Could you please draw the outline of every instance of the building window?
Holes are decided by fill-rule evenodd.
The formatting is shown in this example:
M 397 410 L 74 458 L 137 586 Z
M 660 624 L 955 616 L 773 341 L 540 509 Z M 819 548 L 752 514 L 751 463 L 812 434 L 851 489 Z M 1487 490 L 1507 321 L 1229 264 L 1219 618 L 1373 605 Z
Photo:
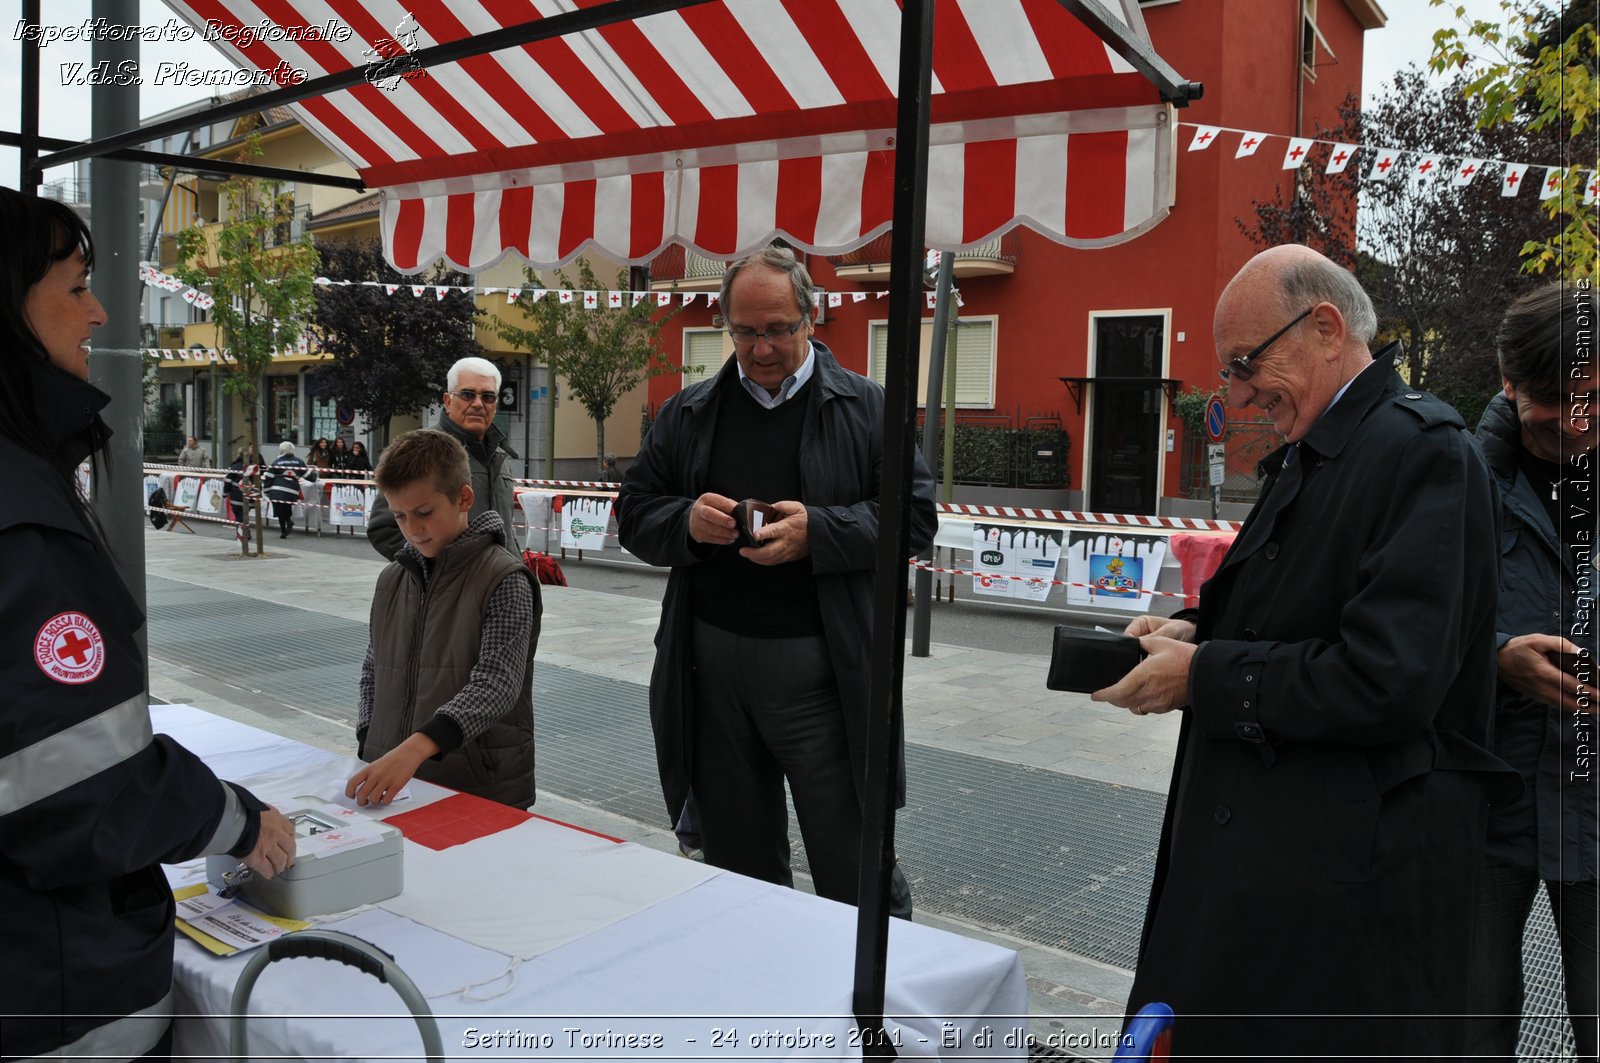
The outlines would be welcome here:
M 698 381 L 707 379 L 719 370 L 732 350 L 731 342 L 723 331 L 718 329 L 686 329 L 684 333 L 684 372 L 681 377 L 681 387 L 687 387 Z
M 267 422 L 269 426 L 269 436 L 265 443 L 275 444 L 283 440 L 298 443 L 299 408 L 298 377 L 277 376 L 269 378 Z
M 956 406 L 964 408 L 993 409 L 996 359 L 996 317 L 962 319 L 957 320 L 953 347 L 956 359 Z M 871 322 L 870 327 L 870 376 L 881 384 L 885 380 L 888 334 L 887 322 Z M 924 405 L 932 331 L 932 320 L 923 320 L 921 328 L 918 364 L 918 405 Z
M 310 398 L 311 417 L 312 421 L 310 439 L 314 440 L 322 438 L 334 439 L 338 434 L 340 428 L 337 419 L 337 401 L 329 396 L 317 395 Z
M 213 431 L 212 374 L 206 374 L 198 377 L 196 381 L 196 433 L 201 438 L 213 438 Z

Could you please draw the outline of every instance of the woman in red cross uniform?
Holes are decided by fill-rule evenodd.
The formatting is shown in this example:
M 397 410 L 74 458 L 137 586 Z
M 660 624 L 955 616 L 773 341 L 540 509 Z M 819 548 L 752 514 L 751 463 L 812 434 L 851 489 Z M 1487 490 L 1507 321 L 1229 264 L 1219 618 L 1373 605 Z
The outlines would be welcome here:
M 160 864 L 226 851 L 267 877 L 293 863 L 293 829 L 284 817 L 238 786 L 220 781 L 201 761 L 167 736 L 153 736 L 144 686 L 144 662 L 134 635 L 145 619 L 118 575 L 96 519 L 77 487 L 77 469 L 87 459 L 99 460 L 110 433 L 98 414 L 110 397 L 88 383 L 89 340 L 106 315 L 88 285 L 94 250 L 84 222 L 66 205 L 0 188 L 0 226 L 9 246 L 0 260 L 0 587 L 0 938 L 0 1052 L 9 1057 L 161 1058 L 170 1052 L 174 902 Z

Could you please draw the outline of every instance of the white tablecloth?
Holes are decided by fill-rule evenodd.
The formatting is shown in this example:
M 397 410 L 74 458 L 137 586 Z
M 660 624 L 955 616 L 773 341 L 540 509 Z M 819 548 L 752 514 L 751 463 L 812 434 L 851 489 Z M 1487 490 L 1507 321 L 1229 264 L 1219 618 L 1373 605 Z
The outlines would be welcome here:
M 386 948 L 428 995 L 448 1058 L 554 1058 L 590 1059 L 804 1057 L 855 1058 L 851 1009 L 856 911 L 851 907 L 729 873 L 705 871 L 673 856 L 535 822 L 437 853 L 405 842 L 408 887 L 415 867 L 419 887 L 374 908 L 323 923 Z M 885 1010 L 903 1056 L 1025 1058 L 1026 985 L 1016 952 L 935 929 L 892 920 Z M 276 962 L 263 973 L 250 1000 L 250 1053 L 372 1059 L 416 1053 L 421 1039 L 393 990 L 351 968 L 323 960 L 294 959 Z M 171 733 L 226 777 L 246 781 L 266 800 L 325 791 L 348 776 L 353 760 L 182 706 L 152 707 L 157 730 Z M 176 957 L 177 1054 L 225 1055 L 228 1000 L 246 957 L 219 959 L 180 937 Z M 507 927 L 581 925 L 578 936 L 531 948 L 521 930 L 495 938 L 496 919 Z M 383 816 L 424 806 L 449 792 L 413 781 L 414 798 Z

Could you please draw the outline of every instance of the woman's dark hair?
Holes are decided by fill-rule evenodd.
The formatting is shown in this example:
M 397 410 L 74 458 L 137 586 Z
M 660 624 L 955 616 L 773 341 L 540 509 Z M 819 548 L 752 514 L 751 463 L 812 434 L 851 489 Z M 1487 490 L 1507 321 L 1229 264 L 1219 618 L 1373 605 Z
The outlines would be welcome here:
M 1495 338 L 1501 376 L 1536 402 L 1551 404 L 1561 402 L 1564 382 L 1579 365 L 1592 365 L 1597 314 L 1596 296 L 1590 281 L 1586 280 L 1566 280 L 1548 284 L 1516 300 L 1507 311 Z
M 65 204 L 0 187 L 0 227 L 9 249 L 0 259 L 0 344 L 5 353 L 0 356 L 0 433 L 33 453 L 46 458 L 53 457 L 45 426 L 39 423 L 31 362 L 48 362 L 48 354 L 24 316 L 25 301 L 29 291 L 57 264 L 79 250 L 92 270 L 94 256 L 90 232 L 81 217 Z

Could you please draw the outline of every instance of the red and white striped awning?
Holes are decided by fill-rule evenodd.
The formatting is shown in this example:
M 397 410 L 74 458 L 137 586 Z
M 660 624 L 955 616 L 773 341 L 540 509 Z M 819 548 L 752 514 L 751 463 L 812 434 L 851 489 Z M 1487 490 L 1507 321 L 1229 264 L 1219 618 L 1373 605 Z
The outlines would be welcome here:
M 806 250 L 837 254 L 890 228 L 900 9 L 896 0 L 724 0 L 484 55 L 293 104 L 302 121 L 385 195 L 381 218 L 386 251 L 397 269 L 416 272 L 440 258 L 465 271 L 482 270 L 513 251 L 538 267 L 565 263 L 592 246 L 618 262 L 644 262 L 673 241 L 720 260 L 760 247 L 777 235 Z M 1021 223 L 1073 247 L 1100 247 L 1133 237 L 1162 220 L 1171 204 L 1175 121 L 1155 87 L 1054 0 L 944 0 L 936 9 L 926 234 L 929 247 L 964 249 Z M 597 4 L 595 0 L 168 0 L 191 24 L 221 26 L 219 46 L 244 67 L 301 69 L 314 77 L 369 65 L 396 37 L 409 52 Z M 1149 43 L 1135 0 L 1102 0 L 1137 40 Z M 307 40 L 306 27 L 350 28 L 349 39 Z

